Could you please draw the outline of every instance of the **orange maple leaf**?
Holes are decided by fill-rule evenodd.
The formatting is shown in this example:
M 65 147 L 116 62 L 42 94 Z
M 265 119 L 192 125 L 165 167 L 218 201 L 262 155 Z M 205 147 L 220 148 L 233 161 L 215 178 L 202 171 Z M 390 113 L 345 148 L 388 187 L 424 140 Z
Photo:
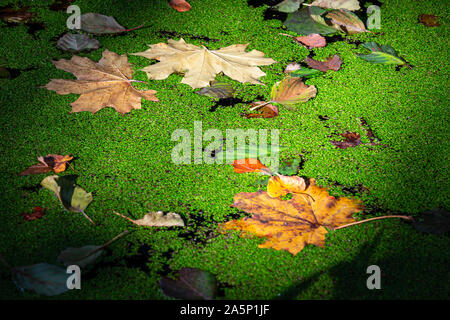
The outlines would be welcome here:
M 250 193 L 243 192 L 235 195 L 232 206 L 249 213 L 253 213 L 252 217 L 229 221 L 222 225 L 222 230 L 237 229 L 248 232 L 260 237 L 267 237 L 267 241 L 259 245 L 260 248 L 272 248 L 278 250 L 286 250 L 295 255 L 303 249 L 306 244 L 313 244 L 320 247 L 324 247 L 327 229 L 333 229 L 339 226 L 353 222 L 352 215 L 362 209 L 359 201 L 342 197 L 337 199 L 329 195 L 326 189 L 316 185 L 314 179 L 310 179 L 308 187 L 301 192 L 292 192 L 291 200 L 283 200 L 278 197 L 271 197 L 268 192 L 261 191 Z

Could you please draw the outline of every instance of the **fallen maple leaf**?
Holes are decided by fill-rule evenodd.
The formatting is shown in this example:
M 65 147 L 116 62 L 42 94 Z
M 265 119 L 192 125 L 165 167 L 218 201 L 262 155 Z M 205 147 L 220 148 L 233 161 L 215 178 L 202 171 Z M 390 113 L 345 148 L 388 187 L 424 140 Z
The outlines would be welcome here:
M 249 158 L 244 159 L 234 160 L 232 164 L 235 172 L 237 173 L 258 172 L 265 172 L 269 173 L 270 169 L 265 166 L 257 159 Z
M 42 217 L 45 213 L 45 208 L 40 207 L 38 206 L 39 207 L 34 207 L 31 214 L 24 212 L 21 214 L 24 218 L 27 221 L 31 221 L 42 218 Z
M 187 1 L 183 0 L 169 0 L 169 5 L 174 9 L 179 12 L 185 12 L 190 10 L 191 8 L 191 6 Z
M 68 155 L 65 156 L 53 154 L 50 154 L 44 157 L 38 157 L 39 163 L 31 166 L 27 169 L 18 174 L 21 175 L 29 175 L 33 174 L 46 173 L 52 170 L 56 173 L 59 173 L 65 171 L 68 162 L 74 158 Z
M 71 103 L 72 108 L 72 112 L 88 111 L 94 113 L 105 107 L 110 106 L 123 115 L 128 112 L 134 109 L 141 109 L 141 100 L 142 98 L 152 101 L 158 101 L 155 95 L 156 91 L 152 90 L 141 91 L 134 88 L 131 83 L 138 81 L 132 79 L 132 70 L 126 55 L 119 55 L 106 49 L 103 53 L 101 60 L 97 63 L 85 57 L 73 56 L 71 60 L 62 59 L 58 61 L 53 62 L 57 68 L 68 72 L 72 72 L 78 80 L 54 79 L 44 86 L 46 88 L 62 95 L 71 93 L 82 94 L 75 102 Z
M 186 72 L 181 82 L 189 85 L 195 89 L 209 86 L 217 74 L 221 72 L 233 79 L 242 82 L 247 82 L 253 84 L 262 84 L 258 79 L 266 74 L 257 67 L 259 65 L 269 65 L 276 62 L 274 60 L 264 57 L 264 53 L 256 50 L 246 52 L 247 44 L 237 44 L 222 48 L 218 50 L 208 50 L 205 46 L 200 47 L 186 43 L 182 38 L 178 41 L 169 39 L 168 44 L 162 43 L 151 45 L 149 49 L 143 52 L 133 54 L 151 59 L 159 60 L 160 62 L 143 68 L 142 71 L 146 72 L 149 78 L 157 80 L 166 79 L 171 73 L 182 73 Z
M 331 57 L 332 56 L 328 57 L 326 61 L 318 61 L 308 57 L 305 58 L 305 61 L 309 67 L 325 72 L 328 70 L 332 70 L 336 71 L 340 70 L 342 62 L 340 58 L 336 53 L 335 55 Z
M 347 132 L 340 134 L 340 135 L 346 139 L 342 141 L 331 141 L 332 144 L 338 148 L 343 149 L 345 149 L 349 147 L 355 147 L 361 144 L 361 142 L 360 135 L 355 132 Z
M 249 213 L 253 213 L 252 217 L 229 221 L 222 225 L 222 230 L 238 229 L 262 237 L 268 237 L 267 241 L 259 245 L 260 248 L 272 248 L 278 250 L 286 250 L 295 255 L 303 249 L 306 244 L 313 244 L 320 247 L 324 247 L 327 228 L 332 229 L 353 222 L 352 215 L 361 210 L 361 204 L 357 201 L 342 197 L 338 199 L 330 196 L 327 190 L 316 185 L 314 179 L 310 179 L 308 187 L 301 193 L 292 193 L 291 200 L 282 200 L 278 198 L 272 198 L 267 192 L 261 191 L 250 193 L 243 192 L 235 195 L 232 206 Z

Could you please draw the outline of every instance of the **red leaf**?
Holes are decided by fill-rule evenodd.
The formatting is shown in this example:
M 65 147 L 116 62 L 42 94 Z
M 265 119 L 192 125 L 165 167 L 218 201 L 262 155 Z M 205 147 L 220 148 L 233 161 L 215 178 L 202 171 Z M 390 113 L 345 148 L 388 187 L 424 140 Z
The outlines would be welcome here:
M 342 141 L 331 141 L 332 144 L 338 148 L 345 149 L 349 147 L 355 147 L 361 144 L 360 135 L 354 132 L 346 132 L 340 135 L 346 139 Z
M 185 12 L 190 10 L 191 8 L 190 4 L 184 0 L 169 0 L 169 4 L 171 7 L 179 12 Z
M 324 47 L 326 44 L 326 39 L 322 36 L 319 34 L 310 34 L 306 36 L 304 36 L 294 37 L 293 39 L 302 44 L 306 45 L 309 49 L 319 47 Z
M 325 72 L 328 70 L 332 70 L 336 71 L 340 70 L 342 62 L 341 58 L 336 54 L 332 57 L 328 57 L 326 61 L 318 61 L 308 57 L 304 60 L 310 68 L 316 69 Z
M 41 207 L 34 207 L 32 213 L 30 214 L 24 212 L 20 215 L 24 216 L 24 218 L 26 221 L 30 221 L 35 220 L 41 218 L 45 213 L 45 209 Z
M 270 169 L 263 165 L 258 159 L 252 158 L 248 158 L 246 159 L 242 159 L 234 160 L 233 164 L 232 164 L 236 173 L 257 172 L 265 171 L 270 173 Z

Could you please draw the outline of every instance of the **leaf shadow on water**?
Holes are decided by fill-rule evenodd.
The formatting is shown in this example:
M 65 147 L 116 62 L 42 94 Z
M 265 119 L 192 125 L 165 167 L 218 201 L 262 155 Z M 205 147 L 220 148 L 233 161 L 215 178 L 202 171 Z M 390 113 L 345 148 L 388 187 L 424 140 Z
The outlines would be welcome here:
M 320 271 L 290 286 L 273 299 L 278 300 L 286 300 L 299 299 L 304 292 L 310 290 L 316 290 L 320 300 L 320 287 L 313 288 L 323 275 L 328 275 L 332 280 L 332 289 L 324 288 L 326 290 L 331 290 L 331 294 L 326 294 L 326 299 L 344 300 L 375 299 L 444 299 L 446 288 L 445 279 L 449 274 L 442 274 L 442 279 L 435 275 L 439 268 L 445 270 L 450 258 L 449 254 L 432 248 L 428 249 L 424 246 L 408 246 L 407 239 L 397 238 L 394 245 L 391 236 L 385 236 L 382 231 L 377 233 L 374 239 L 368 241 L 360 247 L 358 254 L 353 259 L 340 262 L 326 270 Z M 381 273 L 381 289 L 367 289 L 367 280 L 374 272 L 367 273 L 367 268 L 372 265 L 380 266 Z M 385 248 L 385 252 L 380 253 L 380 247 Z

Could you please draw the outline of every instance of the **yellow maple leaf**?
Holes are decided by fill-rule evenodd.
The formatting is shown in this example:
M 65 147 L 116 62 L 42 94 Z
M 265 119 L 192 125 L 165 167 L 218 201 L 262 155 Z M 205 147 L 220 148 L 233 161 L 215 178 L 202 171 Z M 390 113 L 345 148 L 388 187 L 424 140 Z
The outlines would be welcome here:
M 320 247 L 324 247 L 327 229 L 333 229 L 339 226 L 355 221 L 351 216 L 362 209 L 359 201 L 342 197 L 337 199 L 329 195 L 326 189 L 316 185 L 314 179 L 310 179 L 308 187 L 300 193 L 294 192 L 290 200 L 283 200 L 278 197 L 271 197 L 267 192 L 261 191 L 250 193 L 240 193 L 235 196 L 232 206 L 249 213 L 253 213 L 251 217 L 230 221 L 222 225 L 222 230 L 238 229 L 262 237 L 266 237 L 267 241 L 258 246 L 261 248 L 272 248 L 278 250 L 286 250 L 295 255 L 303 249 L 306 244 L 313 244 Z

